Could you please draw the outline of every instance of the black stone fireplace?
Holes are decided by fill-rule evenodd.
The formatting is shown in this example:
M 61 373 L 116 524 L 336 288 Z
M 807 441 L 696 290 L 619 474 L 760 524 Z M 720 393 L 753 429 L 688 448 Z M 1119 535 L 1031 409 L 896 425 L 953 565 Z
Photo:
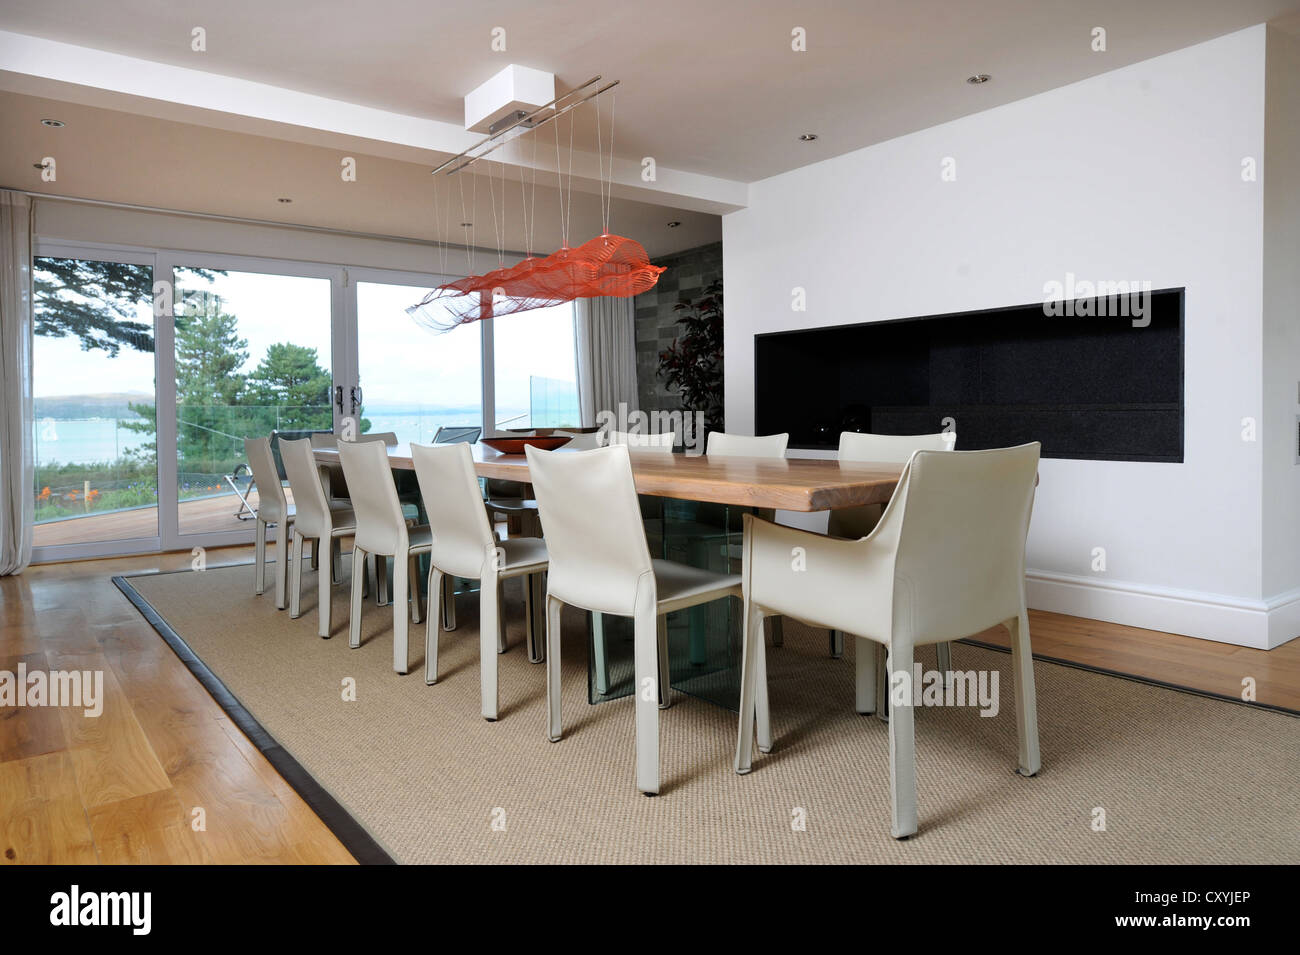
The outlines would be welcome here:
M 958 450 L 973 450 L 1040 441 L 1044 458 L 1183 462 L 1183 366 L 1184 288 L 1151 291 L 1139 318 L 1114 298 L 1076 299 L 1047 314 L 1043 304 L 757 335 L 755 339 L 755 433 L 790 432 L 792 449 L 835 449 L 841 430 L 896 434 L 936 432 L 950 423 L 958 433 Z

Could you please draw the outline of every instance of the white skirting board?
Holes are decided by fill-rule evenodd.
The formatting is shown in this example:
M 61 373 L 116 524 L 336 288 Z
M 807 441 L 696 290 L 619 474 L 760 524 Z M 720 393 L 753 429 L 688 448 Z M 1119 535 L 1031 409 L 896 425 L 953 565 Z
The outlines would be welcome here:
M 1271 649 L 1300 636 L 1300 587 L 1267 600 L 1255 600 L 1118 581 L 1105 578 L 1030 570 L 1026 574 L 1027 605 L 1032 608 L 1259 649 Z M 777 523 L 825 534 L 828 512 L 805 513 L 777 511 Z
M 1300 588 L 1267 600 L 1254 601 L 1236 597 L 1160 588 L 1098 578 L 1029 570 L 1026 576 L 1027 605 L 1032 609 L 1061 613 L 1259 649 L 1271 649 L 1300 636 Z

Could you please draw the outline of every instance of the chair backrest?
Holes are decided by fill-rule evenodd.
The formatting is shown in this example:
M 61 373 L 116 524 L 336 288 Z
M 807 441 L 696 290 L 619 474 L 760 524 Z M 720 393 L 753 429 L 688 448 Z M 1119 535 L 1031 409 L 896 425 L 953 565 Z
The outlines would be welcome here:
M 903 435 L 887 435 L 851 432 L 841 432 L 838 460 L 848 461 L 892 463 L 905 464 L 916 450 L 951 450 L 955 448 L 956 432 L 944 432 L 933 434 Z
M 474 467 L 473 456 L 468 443 L 459 442 L 440 446 L 410 445 L 411 457 L 432 533 L 431 561 L 442 571 L 460 577 L 479 578 L 483 576 L 484 562 L 495 557 L 497 543 L 487 516 Z
M 313 448 L 326 449 L 333 449 L 337 447 L 338 443 L 338 437 L 332 432 L 313 432 L 310 437 L 311 444 Z
M 395 432 L 377 432 L 362 434 L 355 437 L 354 443 L 381 442 L 386 446 L 394 446 L 398 444 L 398 438 Z
M 293 495 L 296 515 L 295 522 L 298 529 L 305 537 L 321 538 L 331 533 L 333 525 L 331 514 L 318 468 L 313 453 L 311 439 L 304 438 L 299 440 L 282 440 L 280 444 L 281 456 Z
M 475 426 L 440 426 L 434 436 L 432 442 L 435 445 L 458 443 L 472 444 L 478 441 L 482 432 L 482 428 Z
M 287 512 L 287 502 L 271 450 L 269 437 L 244 438 L 245 450 L 258 494 L 258 518 L 265 523 L 277 523 L 283 521 Z
M 913 454 L 872 538 L 876 544 L 894 548 L 893 633 L 921 642 L 935 642 L 968 636 L 1018 615 L 1023 605 L 1026 540 L 1039 464 L 1040 444 L 1035 442 L 1010 448 L 966 452 L 921 450 Z
M 708 434 L 706 450 L 707 456 L 741 456 L 771 458 L 784 458 L 786 451 L 789 437 L 788 433 L 764 436 L 752 436 L 713 431 Z
M 627 432 L 611 430 L 606 432 L 604 444 L 608 446 L 623 446 L 639 451 L 665 451 L 669 453 L 673 451 L 676 435 L 672 432 L 667 432 L 660 434 L 654 434 L 635 432 Z
M 600 431 L 588 432 L 555 431 L 556 436 L 570 436 L 571 440 L 562 447 L 571 451 L 591 450 L 602 446 Z
M 525 450 L 549 553 L 548 590 L 562 601 L 593 611 L 632 616 L 641 576 L 654 573 L 635 487 L 628 448 L 617 446 L 578 452 L 545 451 L 529 446 Z
M 356 545 L 369 553 L 391 556 L 408 541 L 406 525 L 391 469 L 385 444 L 376 441 L 339 441 L 338 451 L 356 522 Z

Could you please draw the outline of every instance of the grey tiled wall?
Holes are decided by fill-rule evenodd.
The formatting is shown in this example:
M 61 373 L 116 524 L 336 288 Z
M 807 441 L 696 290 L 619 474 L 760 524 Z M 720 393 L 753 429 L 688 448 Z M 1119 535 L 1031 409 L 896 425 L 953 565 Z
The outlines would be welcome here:
M 680 402 L 675 393 L 670 393 L 656 374 L 659 352 L 670 345 L 677 334 L 675 304 L 683 298 L 694 300 L 711 281 L 722 278 L 722 242 L 717 242 L 656 259 L 652 263 L 666 268 L 655 288 L 635 298 L 638 395 L 642 411 L 671 410 L 681 408 Z

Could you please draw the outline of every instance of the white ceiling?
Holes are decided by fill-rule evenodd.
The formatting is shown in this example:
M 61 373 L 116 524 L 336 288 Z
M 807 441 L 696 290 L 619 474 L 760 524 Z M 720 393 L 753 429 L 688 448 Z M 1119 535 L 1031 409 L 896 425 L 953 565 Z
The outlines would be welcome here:
M 463 122 L 463 96 L 511 61 L 554 72 L 563 85 L 575 85 L 598 73 L 622 81 L 617 98 L 619 152 L 630 157 L 655 156 L 660 165 L 746 182 L 1145 59 L 1300 9 L 1297 0 L 817 0 L 794 3 L 783 0 L 477 0 L 274 0 L 100 0 L 26 0 L 3 5 L 1 28 L 247 79 L 416 116 Z M 1108 30 L 1108 52 L 1092 53 L 1089 32 L 1098 25 Z M 798 25 L 807 31 L 807 53 L 791 52 L 791 30 Z M 191 29 L 206 29 L 207 52 L 191 52 Z M 993 83 L 971 88 L 963 79 L 976 71 L 993 74 Z M 491 51 L 491 29 L 506 29 L 506 52 Z M 795 140 L 805 130 L 822 136 L 814 147 Z
M 476 139 L 463 133 L 463 95 L 512 62 L 554 72 L 562 89 L 599 74 L 622 81 L 616 92 L 615 229 L 641 238 L 654 255 L 718 238 L 717 212 L 743 206 L 749 182 L 1040 92 L 1261 22 L 1297 27 L 1300 0 L 655 0 L 461 0 L 274 0 L 99 0 L 8 0 L 0 10 L 0 31 L 29 45 L 0 43 L 0 104 L 0 184 L 106 199 L 416 237 L 434 237 L 429 168 Z M 580 241 L 596 221 L 594 113 L 586 108 L 578 125 L 574 233 Z M 52 142 L 75 160 L 61 165 L 58 186 L 42 186 L 32 165 Z M 366 160 L 354 190 L 337 189 L 339 150 Z M 52 109 L 70 126 L 54 132 L 32 125 L 33 116 Z M 538 214 L 539 246 L 552 245 L 558 216 Z M 654 156 L 660 179 L 648 185 L 638 175 L 643 157 Z M 805 29 L 808 52 L 791 51 L 791 30 Z M 1107 30 L 1107 52 L 1090 48 L 1094 27 Z M 505 28 L 506 52 L 491 49 L 493 27 Z M 191 50 L 193 28 L 206 30 L 206 52 Z M 971 87 L 964 79 L 976 71 L 992 74 L 992 83 Z M 134 58 L 109 61 L 90 55 L 97 50 Z M 45 40 L 92 49 L 39 48 Z M 820 135 L 812 145 L 796 140 L 806 130 Z M 277 206 L 272 197 L 288 193 L 295 203 Z M 492 245 L 491 232 L 478 231 L 479 245 Z M 478 225 L 491 213 L 481 197 Z

